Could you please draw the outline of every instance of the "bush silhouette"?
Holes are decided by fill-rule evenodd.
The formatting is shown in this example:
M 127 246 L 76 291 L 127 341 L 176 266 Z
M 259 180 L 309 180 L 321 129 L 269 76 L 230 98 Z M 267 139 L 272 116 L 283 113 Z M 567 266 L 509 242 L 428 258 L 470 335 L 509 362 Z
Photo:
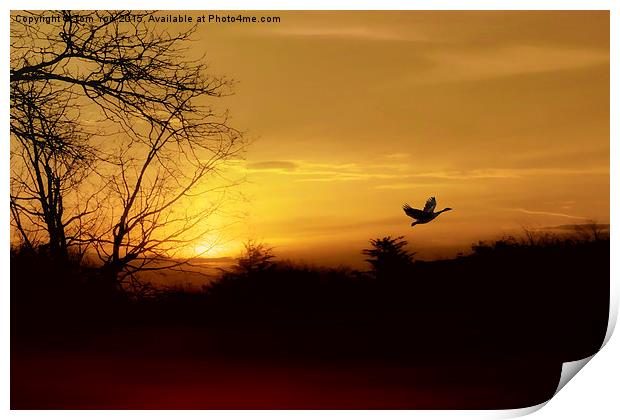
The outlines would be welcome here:
M 266 244 L 260 243 L 251 240 L 244 243 L 245 250 L 243 255 L 237 259 L 237 264 L 235 267 L 236 274 L 250 275 L 268 270 L 274 266 L 274 260 L 275 256 L 271 247 L 267 246 Z
M 369 263 L 372 267 L 371 272 L 378 278 L 382 278 L 394 276 L 409 271 L 413 264 L 413 257 L 415 253 L 409 252 L 405 248 L 409 242 L 403 240 L 403 236 L 395 237 L 387 236 L 382 238 L 372 239 L 370 241 L 372 248 L 362 250 L 363 254 L 369 256 L 365 261 Z

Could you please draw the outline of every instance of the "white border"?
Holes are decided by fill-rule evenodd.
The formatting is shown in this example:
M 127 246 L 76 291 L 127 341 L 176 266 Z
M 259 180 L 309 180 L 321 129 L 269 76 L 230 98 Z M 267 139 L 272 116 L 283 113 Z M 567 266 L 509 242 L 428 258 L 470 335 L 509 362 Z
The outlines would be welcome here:
M 0 25 L 4 38 L 1 48 L 2 68 L 8 69 L 9 48 L 8 11 L 12 9 L 97 9 L 103 6 L 107 9 L 212 10 L 381 10 L 385 9 L 420 10 L 611 10 L 611 69 L 617 69 L 618 47 L 618 2 L 611 0 L 578 1 L 540 0 L 478 0 L 474 1 L 440 0 L 427 1 L 373 0 L 320 0 L 291 3 L 283 0 L 250 1 L 246 0 L 221 0 L 206 2 L 132 1 L 109 0 L 104 3 L 91 1 L 40 1 L 13 1 L 3 4 L 4 12 Z M 9 395 L 9 308 L 8 231 L 1 227 L 0 248 L 2 289 L 0 302 L 2 345 L 0 351 L 2 357 L 0 389 L 0 397 L 3 404 L 1 413 L 17 418 L 50 418 L 54 419 L 89 418 L 141 418 L 156 419 L 173 417 L 194 418 L 236 419 L 241 417 L 271 420 L 294 418 L 313 419 L 318 415 L 330 419 L 367 419 L 452 418 L 456 417 L 493 418 L 511 417 L 533 410 L 463 411 L 297 411 L 211 411 L 207 413 L 198 411 L 87 411 L 22 411 L 8 412 L 10 404 Z M 577 379 L 569 382 L 542 410 L 536 412 L 532 418 L 545 419 L 557 418 L 568 419 L 617 419 L 620 413 L 620 404 L 617 395 L 620 372 L 619 354 L 620 346 L 616 337 L 580 372 Z M 0 226 L 9 226 L 8 198 L 9 163 L 8 150 L 9 96 L 8 92 L 9 78 L 7 70 L 0 72 L 2 97 L 1 114 L 4 121 L 5 134 L 0 151 L 0 171 L 2 178 L 0 185 Z M 618 89 L 617 78 L 611 71 L 611 225 L 616 227 L 618 206 L 617 185 L 619 171 L 617 166 L 619 149 L 616 143 L 618 137 L 617 112 Z M 617 318 L 618 306 L 618 264 L 614 259 L 617 255 L 615 228 L 612 228 L 612 252 L 611 281 L 612 303 L 610 324 L 614 325 Z

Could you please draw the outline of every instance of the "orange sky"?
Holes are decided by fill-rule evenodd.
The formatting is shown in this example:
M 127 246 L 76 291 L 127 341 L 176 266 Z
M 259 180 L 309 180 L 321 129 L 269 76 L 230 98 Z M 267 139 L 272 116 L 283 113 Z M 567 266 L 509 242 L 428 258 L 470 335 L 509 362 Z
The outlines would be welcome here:
M 498 12 L 243 12 L 245 16 L 259 15 L 280 16 L 281 23 L 261 24 L 222 23 L 200 25 L 189 55 L 206 54 L 213 72 L 238 80 L 234 96 L 216 100 L 214 106 L 231 111 L 232 125 L 246 132 L 253 141 L 242 161 L 231 162 L 232 176 L 247 176 L 247 182 L 236 189 L 244 198 L 227 203 L 229 211 L 247 214 L 241 219 L 216 218 L 214 224 L 235 224 L 221 232 L 225 241 L 213 249 L 211 256 L 236 255 L 243 241 L 250 238 L 272 245 L 277 256 L 325 264 L 362 264 L 361 251 L 372 237 L 404 235 L 422 258 L 453 256 L 480 239 L 491 239 L 527 226 L 552 226 L 593 220 L 609 224 L 609 13 L 604 11 Z M 420 208 L 431 194 L 437 197 L 438 208 L 455 208 L 431 223 L 412 228 L 401 207 L 404 202 Z M 200 253 L 211 238 L 194 246 Z M 170 31 L 189 26 L 168 24 Z
M 201 25 L 195 47 L 206 53 L 214 71 L 239 80 L 235 96 L 225 100 L 233 115 L 235 125 L 257 140 L 248 150 L 244 165 L 249 182 L 241 188 L 248 201 L 240 205 L 249 215 L 230 233 L 236 240 L 251 236 L 275 246 L 276 254 L 328 263 L 362 261 L 359 252 L 371 237 L 402 234 L 426 258 L 452 254 L 479 239 L 492 238 L 521 227 L 581 223 L 588 219 L 609 223 L 609 14 L 605 12 L 271 12 L 283 18 L 280 24 L 237 24 Z M 455 209 L 430 224 L 411 228 L 400 206 L 405 202 L 421 206 L 429 195 L 436 195 L 439 209 L 449 205 Z

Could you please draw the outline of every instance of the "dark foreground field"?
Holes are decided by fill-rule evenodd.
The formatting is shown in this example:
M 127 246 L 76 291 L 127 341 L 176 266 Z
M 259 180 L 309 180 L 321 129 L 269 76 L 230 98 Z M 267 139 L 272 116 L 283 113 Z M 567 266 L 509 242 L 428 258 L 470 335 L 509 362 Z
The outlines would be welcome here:
M 609 239 L 580 241 L 564 240 L 537 245 L 503 241 L 475 248 L 474 254 L 451 260 L 422 262 L 365 273 L 274 264 L 227 275 L 217 284 L 201 292 L 171 290 L 143 299 L 101 294 L 79 270 L 54 269 L 39 257 L 14 254 L 11 259 L 11 405 L 13 409 L 146 409 L 150 408 L 189 409 L 487 409 L 527 407 L 550 399 L 558 384 L 562 362 L 590 356 L 600 348 L 607 326 L 609 295 Z

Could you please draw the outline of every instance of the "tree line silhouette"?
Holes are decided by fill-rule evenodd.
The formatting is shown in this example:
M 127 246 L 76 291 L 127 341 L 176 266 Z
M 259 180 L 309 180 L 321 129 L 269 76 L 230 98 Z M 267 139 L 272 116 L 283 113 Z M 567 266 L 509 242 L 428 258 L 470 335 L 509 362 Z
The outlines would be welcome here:
M 140 349 L 141 359 L 188 360 L 198 364 L 216 360 L 224 366 L 240 364 L 255 366 L 271 365 L 292 370 L 311 365 L 326 378 L 344 374 L 345 365 L 370 378 L 380 374 L 385 387 L 396 387 L 413 399 L 395 402 L 377 390 L 384 400 L 369 400 L 370 408 L 513 408 L 540 403 L 553 395 L 563 362 L 593 355 L 601 345 L 607 326 L 609 298 L 609 238 L 595 226 L 587 237 L 584 229 L 570 237 L 535 233 L 474 244 L 471 253 L 447 260 L 419 261 L 402 237 L 379 237 L 360 253 L 367 258 L 368 270 L 362 271 L 345 267 L 325 268 L 279 260 L 268 245 L 250 241 L 236 265 L 198 291 L 176 287 L 153 289 L 142 295 L 117 292 L 105 294 L 90 277 L 99 271 L 76 260 L 73 265 L 57 265 L 47 254 L 33 253 L 25 247 L 11 250 L 12 346 L 16 361 L 24 350 L 46 353 L 47 349 L 63 349 L 105 357 L 119 357 L 130 349 Z M 273 402 L 268 408 L 336 408 L 367 407 L 347 400 L 328 403 L 301 398 L 294 404 Z M 442 395 L 442 402 L 416 401 L 415 394 L 429 387 Z M 197 400 L 195 407 L 235 408 L 223 401 Z M 464 401 L 458 396 L 473 389 L 481 390 Z M 15 398 L 30 401 L 26 394 L 15 393 Z M 175 339 L 177 331 L 186 331 L 183 340 Z M 345 392 L 351 384 L 341 386 L 338 392 Z M 12 370 L 19 376 L 19 366 Z M 390 366 L 400 367 L 395 373 Z

